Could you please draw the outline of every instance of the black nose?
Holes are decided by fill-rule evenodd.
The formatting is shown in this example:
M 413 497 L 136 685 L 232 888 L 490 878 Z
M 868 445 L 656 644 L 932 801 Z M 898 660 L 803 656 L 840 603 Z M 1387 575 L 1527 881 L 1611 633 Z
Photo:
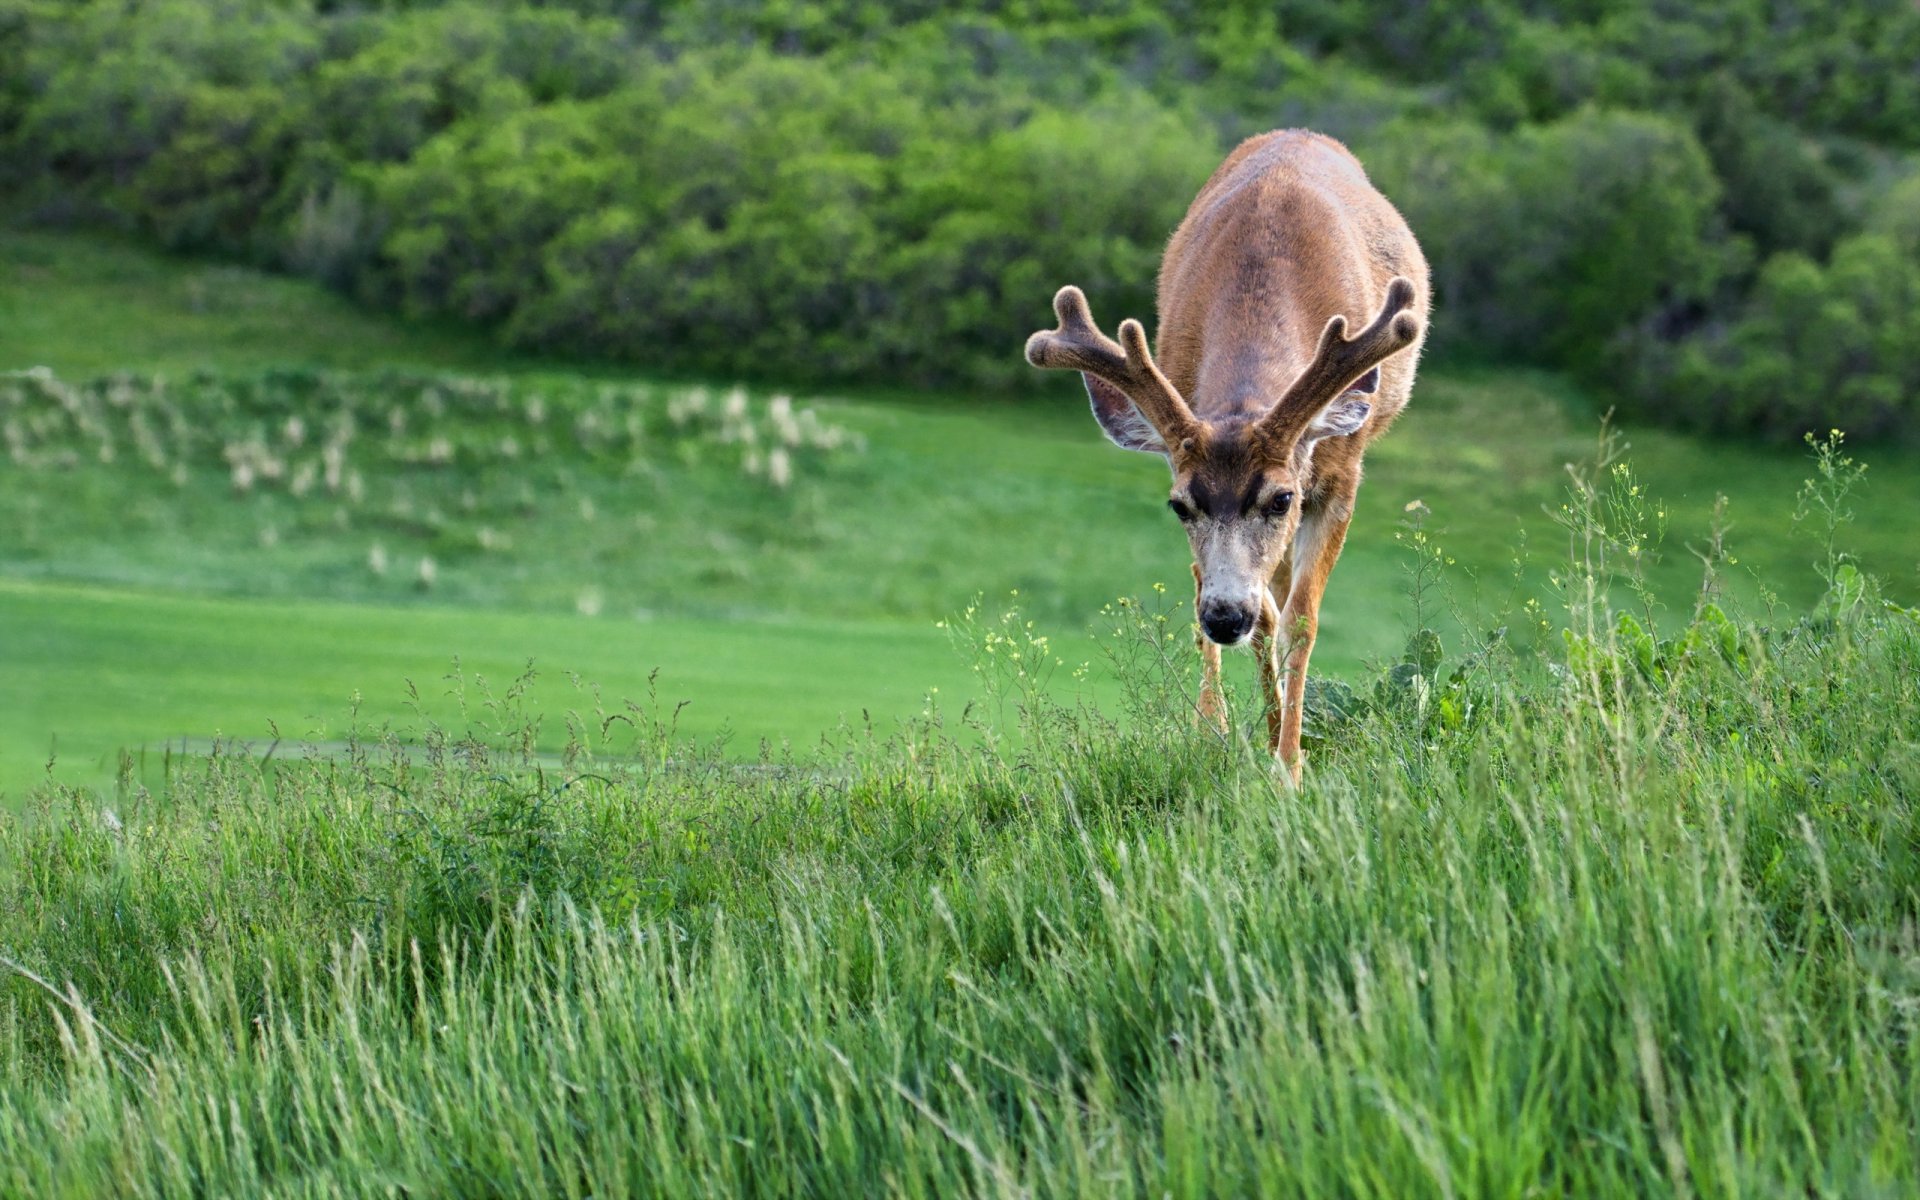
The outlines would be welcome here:
M 1203 607 L 1201 614 L 1202 625 L 1211 641 L 1224 645 L 1237 643 L 1250 631 L 1254 623 L 1254 613 L 1250 607 L 1228 603 L 1210 602 Z

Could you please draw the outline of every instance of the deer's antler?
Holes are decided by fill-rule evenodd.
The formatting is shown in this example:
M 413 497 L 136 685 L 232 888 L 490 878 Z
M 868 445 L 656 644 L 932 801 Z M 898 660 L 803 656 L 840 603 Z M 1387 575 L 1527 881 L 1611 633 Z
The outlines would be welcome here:
M 1293 439 L 1350 386 L 1383 360 L 1411 345 L 1420 334 L 1420 318 L 1407 310 L 1414 302 L 1415 287 L 1407 278 L 1396 276 L 1388 285 L 1386 298 L 1375 319 L 1353 339 L 1346 339 L 1347 317 L 1335 314 L 1324 328 L 1313 359 L 1261 422 L 1260 430 L 1268 439 Z
M 1025 358 L 1035 367 L 1076 370 L 1096 376 L 1123 391 L 1171 448 L 1199 432 L 1200 424 L 1178 391 L 1154 364 L 1141 323 L 1130 318 L 1120 323 L 1118 344 L 1101 333 L 1092 320 L 1085 296 L 1079 288 L 1070 285 L 1060 289 L 1053 301 L 1059 324 L 1056 330 L 1036 332 L 1027 340 Z

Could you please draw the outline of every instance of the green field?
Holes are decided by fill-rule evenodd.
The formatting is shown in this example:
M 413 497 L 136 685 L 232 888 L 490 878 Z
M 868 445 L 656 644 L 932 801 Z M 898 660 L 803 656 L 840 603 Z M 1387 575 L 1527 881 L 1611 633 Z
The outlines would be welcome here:
M 1920 1195 L 1920 60 L 1920 2 L 1824 0 L 1212 4 L 822 0 L 0 0 L 0 1200 L 789 1200 L 1480 1200 L 1907 1200 Z M 1226 721 L 1200 720 L 1190 555 L 1159 457 L 1115 450 L 1071 375 L 1032 369 L 1021 352 L 1063 284 L 1079 285 L 1104 331 L 1185 309 L 1217 322 L 1201 375 L 1254 371 L 1318 301 L 1391 271 L 1415 280 L 1425 346 L 1409 408 L 1376 443 L 1278 763 L 1248 654 L 1225 662 Z
M 178 487 L 132 463 L 11 471 L 0 493 L 1 660 L 0 789 L 14 793 L 46 772 L 79 783 L 109 779 L 121 750 L 147 759 L 172 739 L 241 738 L 336 737 L 357 694 L 363 721 L 405 723 L 408 679 L 432 702 L 456 660 L 496 681 L 535 665 L 557 738 L 573 672 L 613 699 L 635 698 L 655 668 L 660 698 L 687 702 L 686 727 L 754 754 L 762 740 L 805 745 L 844 723 L 893 722 L 934 686 L 963 705 L 969 671 L 934 625 L 981 594 L 995 607 L 1012 600 L 1054 638 L 1064 658 L 1091 661 L 1084 633 L 1103 605 L 1158 583 L 1185 588 L 1185 545 L 1164 511 L 1158 462 L 1107 447 L 1071 385 L 1033 399 L 880 392 L 798 399 L 866 441 L 778 496 L 718 462 L 670 459 L 638 476 L 568 459 L 565 447 L 489 483 L 444 470 L 396 474 L 411 504 L 449 520 L 392 522 L 271 494 L 236 500 L 222 473 L 198 472 Z M 205 367 L 242 374 L 275 367 L 394 368 L 501 379 L 514 396 L 628 385 L 672 390 L 690 385 L 503 355 L 464 333 L 372 317 L 309 285 L 156 253 L 110 238 L 13 230 L 0 257 L 0 367 L 46 367 L 68 381 L 129 369 L 181 382 Z M 1552 375 L 1436 367 L 1426 372 L 1409 415 L 1374 451 L 1354 535 L 1334 581 L 1315 669 L 1348 678 L 1397 653 L 1413 620 L 1400 527 L 1413 500 L 1451 559 L 1447 603 L 1471 624 L 1541 592 L 1567 541 L 1552 519 L 1572 463 L 1591 461 L 1599 426 L 1586 399 Z M 1688 608 L 1716 494 L 1728 495 L 1729 593 L 1803 609 L 1818 593 L 1813 544 L 1791 528 L 1806 457 L 1629 429 L 1626 457 L 1672 531 L 1649 577 L 1676 612 Z M 1877 457 L 1848 544 L 1897 599 L 1920 596 L 1920 556 L 1899 513 L 1920 508 L 1920 474 L 1906 458 Z M 499 518 L 507 552 L 482 553 L 457 512 L 462 493 L 513 486 L 536 501 Z M 376 542 L 395 566 L 377 575 L 366 564 Z M 431 556 L 438 572 L 423 590 L 414 564 Z M 1456 629 L 1447 610 L 1425 620 Z
M 172 744 L 203 749 L 210 738 L 232 739 L 264 754 L 279 732 L 283 753 L 298 753 L 303 745 L 336 746 L 351 734 L 376 739 L 385 728 L 410 738 L 431 718 L 458 725 L 462 689 L 476 726 L 486 727 L 485 698 L 501 696 L 531 665 L 538 674 L 524 701 L 553 722 L 543 745 L 558 745 L 562 713 L 591 712 L 597 700 L 617 711 L 625 698 L 646 703 L 698 741 L 724 737 L 733 753 L 755 757 L 763 740 L 810 749 L 843 715 L 857 727 L 868 712 L 886 721 L 918 711 L 929 688 L 958 695 L 970 678 L 943 635 L 929 627 L 808 620 L 744 623 L 726 636 L 707 623 L 669 616 L 643 622 L 588 621 L 569 616 L 175 595 L 89 586 L 0 581 L 0 610 L 10 635 L 0 650 L 0 704 L 10 716 L 8 762 L 30 764 L 36 753 L 77 769 L 55 774 L 92 780 L 113 775 L 117 749 L 140 755 L 145 778 Z
M 307 286 L 92 237 L 34 232 L 5 242 L 0 362 L 47 371 L 0 380 L 8 454 L 0 514 L 0 1196 L 787 1195 L 1907 1195 L 1920 1172 L 1913 1127 L 1920 610 L 1908 510 L 1920 502 L 1912 461 L 1877 454 L 1863 480 L 1830 456 L 1825 514 L 1795 525 L 1816 459 L 1627 429 L 1604 453 L 1590 400 L 1555 375 L 1435 365 L 1404 424 L 1378 448 L 1317 653 L 1305 790 L 1286 787 L 1249 741 L 1195 735 L 1183 541 L 1163 510 L 1158 463 L 1105 447 L 1072 388 L 1034 399 L 878 392 L 798 397 L 500 356 L 461 334 L 372 317 Z M 790 480 L 747 467 L 745 428 L 792 445 Z

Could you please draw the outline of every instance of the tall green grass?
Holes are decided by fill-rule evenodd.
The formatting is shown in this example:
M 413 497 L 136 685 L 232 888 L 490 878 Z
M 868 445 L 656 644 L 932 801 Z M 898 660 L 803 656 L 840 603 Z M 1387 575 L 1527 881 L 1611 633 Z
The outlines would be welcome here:
M 1714 584 L 1726 556 L 1709 537 L 1701 600 L 1679 619 L 1639 603 L 1641 540 L 1654 513 L 1627 469 L 1578 479 L 1562 519 L 1574 555 L 1510 620 L 1544 623 L 1543 654 L 1518 656 L 1493 637 L 1451 657 L 1416 627 L 1403 660 L 1356 687 L 1316 691 L 1307 786 L 1292 790 L 1245 737 L 1203 737 L 1190 719 L 1184 606 L 1158 599 L 1116 607 L 1107 644 L 1131 691 L 1112 715 L 1051 700 L 1047 646 L 1018 612 L 978 611 L 963 621 L 989 700 L 961 714 L 930 706 L 894 737 L 849 729 L 830 753 L 744 765 L 697 754 L 644 705 L 576 713 L 560 768 L 535 764 L 512 691 L 426 738 L 424 753 L 364 743 L 334 761 L 270 762 L 219 752 L 188 764 L 160 790 L 42 791 L 32 811 L 1 818 L 0 1191 L 18 1195 L 1501 1195 L 1911 1195 L 1920 1179 L 1914 1035 L 1920 1008 L 1920 613 L 1890 604 L 1840 552 L 1853 467 L 1829 445 L 1803 507 L 1816 532 L 1824 597 L 1810 614 L 1730 610 Z M 1411 562 L 1419 611 L 1444 602 L 1446 554 L 1416 537 Z

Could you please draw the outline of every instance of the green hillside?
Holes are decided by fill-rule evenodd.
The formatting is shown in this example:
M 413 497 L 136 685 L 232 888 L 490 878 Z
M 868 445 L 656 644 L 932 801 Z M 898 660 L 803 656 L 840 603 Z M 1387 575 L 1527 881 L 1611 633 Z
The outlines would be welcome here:
M 313 286 L 141 250 L 118 240 L 36 233 L 8 238 L 0 313 L 0 366 L 44 366 L 75 386 L 113 365 L 171 390 L 189 415 L 210 395 L 270 406 L 289 388 L 334 387 L 324 395 L 387 420 L 391 405 L 417 405 L 436 382 L 485 381 L 366 460 L 363 500 L 263 482 L 238 495 L 220 438 L 159 468 L 141 461 L 126 427 L 108 435 L 119 457 L 102 464 L 96 444 L 63 425 L 0 493 L 0 554 L 10 679 L 4 775 L 14 790 L 41 776 L 50 753 L 62 779 L 103 780 L 118 754 L 222 735 L 266 743 L 271 721 L 291 737 L 336 737 L 356 691 L 365 721 L 408 721 L 407 679 L 429 694 L 457 658 L 499 682 L 532 661 L 554 683 L 546 747 L 558 747 L 569 671 L 629 699 L 656 667 L 661 698 L 687 702 L 686 730 L 710 736 L 729 729 L 741 754 L 767 739 L 803 745 L 865 712 L 886 724 L 913 711 L 929 686 L 963 695 L 968 673 L 935 624 L 981 594 L 997 607 L 1012 598 L 1083 664 L 1088 624 L 1115 597 L 1186 588 L 1186 546 L 1164 511 L 1161 467 L 1108 447 L 1071 386 L 1041 404 L 951 393 L 801 395 L 797 402 L 865 444 L 823 455 L 784 492 L 742 471 L 738 452 L 662 445 L 643 471 L 567 430 L 575 410 L 658 409 L 699 388 L 717 411 L 727 390 L 509 356 L 464 335 L 366 318 Z M 1354 535 L 1335 578 L 1316 668 L 1343 677 L 1397 654 L 1413 620 L 1404 529 L 1412 501 L 1448 558 L 1446 601 L 1428 597 L 1425 621 L 1455 631 L 1456 608 L 1477 633 L 1527 597 L 1544 597 L 1567 540 L 1553 518 L 1571 463 L 1592 461 L 1598 430 L 1577 390 L 1547 374 L 1439 368 L 1426 373 L 1409 416 L 1374 453 Z M 1649 576 L 1673 612 L 1689 607 L 1716 494 L 1728 496 L 1726 588 L 1748 602 L 1771 594 L 1790 612 L 1816 598 L 1815 545 L 1792 528 L 1804 456 L 1628 429 L 1625 454 L 1670 531 Z M 1920 595 L 1920 563 L 1903 523 L 1873 518 L 1920 502 L 1920 474 L 1878 453 L 1848 543 L 1899 599 Z M 271 423 L 243 408 L 216 422 L 208 409 L 192 423 L 241 446 Z M 445 466 L 401 461 L 439 435 L 462 450 Z M 500 439 L 524 439 L 528 455 L 502 461 Z M 525 416 L 535 395 L 554 413 L 536 427 Z M 764 425 L 768 391 L 755 388 L 748 407 Z

